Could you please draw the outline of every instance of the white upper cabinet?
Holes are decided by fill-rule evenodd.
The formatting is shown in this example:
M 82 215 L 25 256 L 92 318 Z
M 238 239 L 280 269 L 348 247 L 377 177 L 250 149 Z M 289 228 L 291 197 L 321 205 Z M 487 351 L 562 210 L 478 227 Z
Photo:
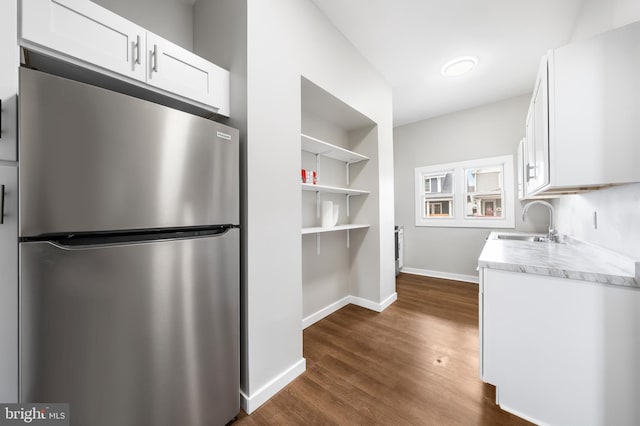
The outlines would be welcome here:
M 527 121 L 527 136 L 519 142 L 517 154 L 517 166 L 518 198 L 520 201 L 536 199 L 543 199 L 558 198 L 562 195 L 553 193 L 545 193 L 543 192 L 538 195 L 528 195 L 525 183 L 532 173 L 532 168 L 527 168 L 527 161 L 524 159 L 529 159 L 530 154 L 524 151 L 527 149 L 527 139 L 533 137 L 533 133 L 528 130 L 533 128 L 533 119 L 529 123 L 529 118 Z
M 640 182 L 640 168 L 637 163 L 640 153 L 638 138 L 640 131 L 640 80 L 638 72 L 640 65 L 640 22 L 598 35 L 591 39 L 571 44 L 551 51 L 543 58 L 527 118 L 525 157 L 525 191 L 527 196 L 533 195 L 583 191 L 613 184 Z
M 16 143 L 17 137 L 17 91 L 19 56 L 17 37 L 17 27 L 15 18 L 17 11 L 17 0 L 0 0 L 0 7 L 0 160 L 17 161 L 17 147 Z
M 218 113 L 227 116 L 229 115 L 229 103 L 228 99 L 229 73 L 225 70 L 171 42 L 147 31 L 146 38 L 147 80 L 148 84 L 197 101 L 209 105 L 216 105 L 219 109 Z
M 179 100 L 225 116 L 229 116 L 229 72 L 181 47 L 152 33 L 120 16 L 88 0 L 22 0 L 21 29 L 21 44 L 27 48 L 48 56 L 74 64 Z
M 548 69 L 546 57 L 541 62 L 526 120 L 526 136 L 522 144 L 524 145 L 522 150 L 523 160 L 523 186 L 524 194 L 529 195 L 533 194 L 549 183 L 549 158 L 548 97 Z
M 23 44 L 35 48 L 40 47 L 71 58 L 141 81 L 145 81 L 144 43 L 146 33 L 144 29 L 96 4 L 86 0 L 22 0 L 21 36 Z
M 518 187 L 517 185 L 518 200 L 525 200 L 525 186 L 524 188 L 525 176 L 524 172 L 525 164 L 525 156 L 524 151 L 525 149 L 526 137 L 519 142 L 517 154 L 517 179 Z
M 554 102 L 550 104 L 551 144 L 551 172 L 559 186 L 594 185 L 634 182 L 640 181 L 640 168 L 637 163 L 640 158 L 640 144 L 637 139 L 640 131 L 640 21 L 581 42 L 573 44 L 553 51 L 553 61 L 550 65 L 550 78 L 554 85 L 549 90 Z
M 533 94 L 527 121 L 528 145 L 525 157 L 527 161 L 525 165 L 527 194 L 533 193 L 549 183 L 549 139 L 548 116 L 548 75 L 547 62 L 543 60 L 539 70 L 537 79 Z

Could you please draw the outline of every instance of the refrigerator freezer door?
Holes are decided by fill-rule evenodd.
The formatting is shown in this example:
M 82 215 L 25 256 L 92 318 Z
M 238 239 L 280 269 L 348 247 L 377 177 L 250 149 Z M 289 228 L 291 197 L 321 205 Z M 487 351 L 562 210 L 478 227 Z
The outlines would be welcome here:
M 232 229 L 221 236 L 134 244 L 67 249 L 45 242 L 22 243 L 20 247 L 22 267 L 21 319 L 22 323 L 21 356 L 21 402 L 70 403 L 71 425 L 121 426 L 156 425 L 202 425 L 225 424 L 239 413 L 239 229 Z
M 48 234 L 107 231 L 239 223 L 239 159 L 237 130 L 209 120 L 125 95 L 28 69 L 20 68 L 20 235 L 24 237 Z

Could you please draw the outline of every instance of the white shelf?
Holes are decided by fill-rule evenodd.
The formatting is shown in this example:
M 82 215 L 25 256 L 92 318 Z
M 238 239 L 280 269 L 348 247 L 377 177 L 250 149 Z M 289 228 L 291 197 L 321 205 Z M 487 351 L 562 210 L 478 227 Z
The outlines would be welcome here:
M 357 153 L 323 141 L 301 133 L 301 149 L 308 152 L 321 155 L 326 157 L 345 162 L 349 164 L 369 160 L 369 158 L 363 155 Z
M 369 191 L 338 187 L 329 186 L 325 185 L 318 185 L 303 183 L 301 183 L 302 190 L 305 191 L 332 193 L 342 194 L 354 196 L 357 195 L 369 194 Z
M 302 228 L 301 235 L 312 234 L 316 234 L 330 232 L 349 230 L 358 229 L 368 228 L 371 226 L 367 224 L 350 224 L 346 225 L 340 225 L 333 227 L 314 227 Z

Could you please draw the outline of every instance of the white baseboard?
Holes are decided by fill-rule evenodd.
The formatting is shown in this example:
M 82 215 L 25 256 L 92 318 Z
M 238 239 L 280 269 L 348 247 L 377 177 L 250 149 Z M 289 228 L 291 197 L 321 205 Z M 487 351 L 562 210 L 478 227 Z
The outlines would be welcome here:
M 350 296 L 350 303 L 358 306 L 378 312 L 382 312 L 395 301 L 397 300 L 397 293 L 395 292 L 386 299 L 380 303 L 373 302 L 367 299 L 361 298 L 354 296 Z
M 330 315 L 348 304 L 352 304 L 381 313 L 384 310 L 397 300 L 397 293 L 395 292 L 379 304 L 367 299 L 361 298 L 354 296 L 347 296 L 316 312 L 306 317 L 302 321 L 302 328 L 304 329 Z
M 413 268 L 403 267 L 401 272 L 416 275 L 425 276 L 444 279 L 467 282 L 478 284 L 480 279 L 476 276 L 474 276 L 459 274 L 444 272 L 428 270 Z
M 306 370 L 306 360 L 303 358 L 276 377 L 250 396 L 248 396 L 241 390 L 240 392 L 242 409 L 249 415 Z
M 510 413 L 536 425 L 543 426 L 547 426 L 548 424 L 534 418 L 530 416 L 526 415 L 503 404 L 498 404 L 502 410 L 506 411 Z
M 318 311 L 303 319 L 302 324 L 302 328 L 304 329 L 335 312 L 350 303 L 350 296 L 347 296 Z

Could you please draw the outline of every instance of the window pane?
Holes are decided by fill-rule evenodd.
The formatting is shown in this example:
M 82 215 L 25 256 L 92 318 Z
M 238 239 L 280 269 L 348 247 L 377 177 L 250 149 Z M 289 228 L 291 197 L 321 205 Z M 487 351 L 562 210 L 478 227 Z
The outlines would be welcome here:
M 444 198 L 425 198 L 424 207 L 424 216 L 427 218 L 442 218 L 453 217 L 453 197 L 448 197 Z
M 503 195 L 467 195 L 467 209 L 466 213 L 467 217 L 492 217 L 490 218 L 502 217 L 503 207 Z
M 423 175 L 424 181 L 425 194 L 451 194 L 453 191 L 453 187 L 454 171 L 441 171 L 443 172 L 432 173 Z
M 467 189 L 466 202 L 466 217 L 482 218 L 485 217 L 494 218 L 503 216 L 503 165 L 478 168 L 465 169 L 466 191 Z
M 503 184 L 502 180 L 503 170 L 503 165 L 479 168 L 465 169 L 465 173 L 467 184 L 467 192 L 475 192 L 484 193 L 489 192 L 502 191 Z

